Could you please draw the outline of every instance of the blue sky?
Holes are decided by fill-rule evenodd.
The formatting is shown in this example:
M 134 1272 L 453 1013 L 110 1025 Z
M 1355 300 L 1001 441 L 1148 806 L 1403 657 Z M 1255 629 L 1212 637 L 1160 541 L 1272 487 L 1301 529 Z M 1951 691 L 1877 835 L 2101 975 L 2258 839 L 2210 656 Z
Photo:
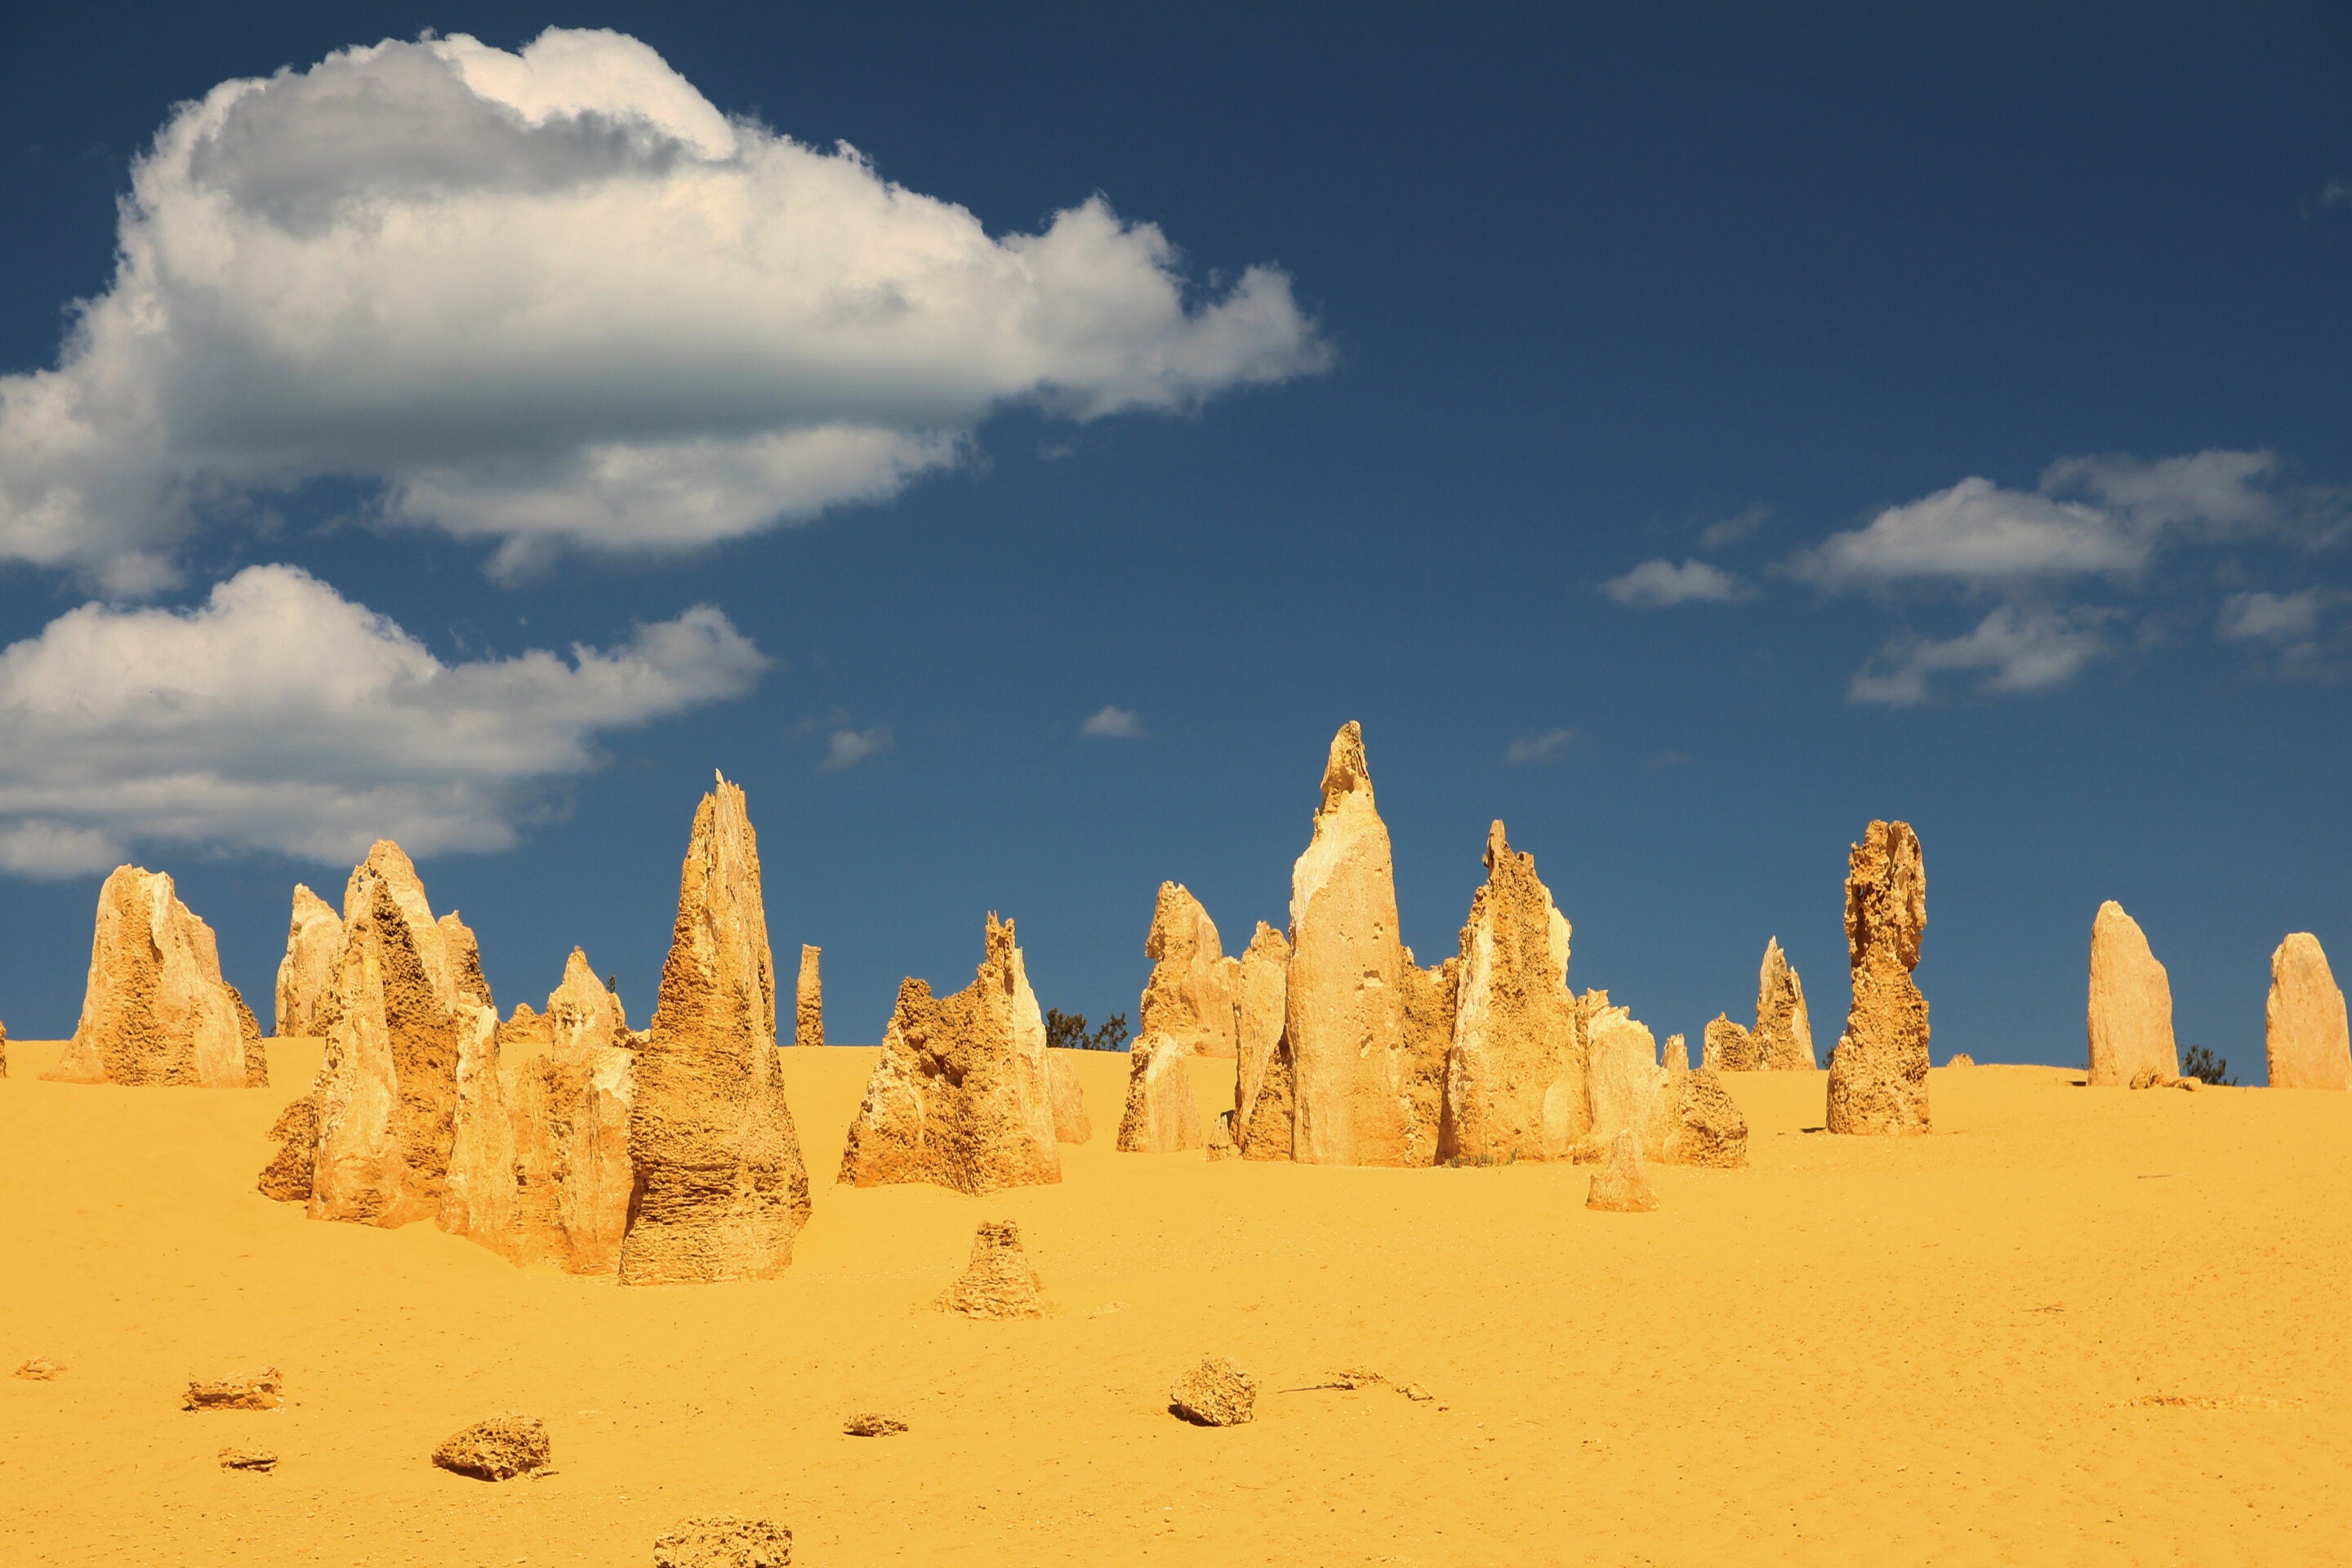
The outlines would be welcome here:
M 2099 900 L 2121 899 L 2171 970 L 2179 1034 L 2258 1072 L 2267 954 L 2290 929 L 2352 954 L 2347 681 L 2352 650 L 2352 26 L 2339 7 L 1759 12 L 1661 6 L 1632 19 L 1536 9 L 755 7 L 244 6 L 231 18 L 98 5 L 19 18 L 0 74 L 0 1019 L 24 1038 L 71 1029 L 97 881 L 119 853 L 176 876 L 249 996 L 267 996 L 295 879 L 334 896 L 373 832 L 412 843 L 435 902 L 475 924 L 501 1003 L 542 999 L 577 942 L 643 1018 L 665 950 L 686 826 L 714 766 L 751 791 L 777 950 L 823 943 L 835 1037 L 877 1038 L 902 974 L 962 984 L 990 909 L 1013 916 L 1047 1005 L 1132 1016 L 1156 884 L 1185 880 L 1238 951 L 1257 918 L 1281 922 L 1330 731 L 1360 719 L 1396 856 L 1405 935 L 1425 963 L 1451 952 L 1497 816 L 1575 922 L 1572 984 L 1605 986 L 1663 1035 L 1748 1010 L 1764 940 L 1777 933 L 1806 979 L 1823 1047 L 1843 1012 L 1843 850 L 1873 816 L 1910 819 L 1927 847 L 1936 1058 L 2080 1061 L 2084 944 Z

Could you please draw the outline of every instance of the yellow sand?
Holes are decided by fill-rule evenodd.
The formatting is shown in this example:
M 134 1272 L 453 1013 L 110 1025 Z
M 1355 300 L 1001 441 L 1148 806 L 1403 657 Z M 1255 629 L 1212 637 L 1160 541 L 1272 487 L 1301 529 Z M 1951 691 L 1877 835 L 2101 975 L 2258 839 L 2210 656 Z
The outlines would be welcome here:
M 1827 1137 L 1821 1074 L 1736 1076 L 1754 1133 L 1750 1171 L 1651 1170 L 1660 1213 L 1588 1213 L 1586 1168 L 1341 1171 L 1113 1152 L 1126 1058 L 1079 1055 L 1097 1140 L 1066 1152 L 1065 1184 L 974 1200 L 933 1188 L 841 1190 L 830 1179 L 873 1053 L 851 1048 L 784 1053 L 818 1201 L 792 1269 L 772 1283 L 634 1289 L 512 1266 L 427 1224 L 393 1232 L 312 1221 L 253 1192 L 268 1124 L 316 1064 L 312 1047 L 276 1046 L 272 1090 L 117 1089 L 32 1082 L 56 1047 L 12 1041 L 0 1124 L 0 1563 L 648 1564 L 652 1541 L 687 1515 L 739 1510 L 790 1524 L 796 1564 L 1599 1564 L 2343 1563 L 2352 1554 L 2352 1094 L 2088 1090 L 2054 1069 L 1983 1067 L 1933 1075 L 1937 1136 L 1910 1142 Z M 925 1310 L 961 1268 L 977 1221 L 1016 1217 L 1059 1313 L 1037 1322 L 976 1324 Z M 509 1409 L 545 1419 L 559 1473 L 491 1486 L 430 1468 L 433 1445 L 468 1421 Z M 1264 1389 L 1254 1426 L 1201 1430 L 1166 1413 L 1171 1380 L 1206 1352 L 1235 1358 Z M 185 1379 L 278 1365 L 291 1403 L 277 1414 L 181 1414 Z M 1289 1392 L 1357 1366 L 1430 1391 Z M 908 1421 L 903 1436 L 847 1437 L 843 1418 L 871 1408 Z M 276 1474 L 222 1472 L 223 1444 L 274 1448 Z M 68 1367 L 49 1384 L 4 1375 L 31 1355 Z M 1201 1063 L 1203 1102 L 1223 1102 L 1230 1070 Z

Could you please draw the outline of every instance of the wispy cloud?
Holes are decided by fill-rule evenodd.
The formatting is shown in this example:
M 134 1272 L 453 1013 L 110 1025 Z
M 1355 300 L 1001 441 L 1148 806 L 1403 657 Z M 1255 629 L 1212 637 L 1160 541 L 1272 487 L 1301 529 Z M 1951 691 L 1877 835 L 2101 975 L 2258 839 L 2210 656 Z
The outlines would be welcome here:
M 1132 740 L 1144 738 L 1147 732 L 1136 710 L 1106 705 L 1084 721 L 1080 728 L 1083 735 L 1094 738 Z
M 2095 629 L 2097 616 L 2086 612 L 2003 605 L 1993 609 L 1969 633 L 1946 640 L 1910 636 L 1888 643 L 1849 682 L 1849 695 L 1853 701 L 1887 705 L 1916 705 L 1931 700 L 1938 676 L 1976 676 L 1976 689 L 1988 694 L 2021 693 L 2049 689 L 2073 679 L 2086 664 L 2110 651 Z
M 1505 753 L 1505 763 L 1514 766 L 1557 763 L 1563 758 L 1575 739 L 1575 731 L 1566 728 L 1556 728 L 1535 735 L 1521 737 L 1511 742 Z
M 845 729 L 835 731 L 829 738 L 826 755 L 819 763 L 820 771 L 834 772 L 843 771 L 893 749 L 892 734 L 888 726 L 877 726 L 861 731 Z
M 1704 550 L 1720 550 L 1743 542 L 1756 534 L 1768 525 L 1775 514 L 1775 508 L 1759 502 L 1735 514 L 1709 524 L 1700 532 L 1699 542 Z
M 1735 576 L 1707 563 L 1689 559 L 1678 565 L 1663 558 L 1643 562 L 1626 573 L 1601 584 L 1601 591 L 1618 604 L 1636 608 L 1652 609 L 1697 603 L 1728 603 L 1744 595 L 1744 587 Z
M 2322 205 L 2340 205 L 2352 206 L 2352 180 L 2330 180 L 2323 186 L 2319 198 Z

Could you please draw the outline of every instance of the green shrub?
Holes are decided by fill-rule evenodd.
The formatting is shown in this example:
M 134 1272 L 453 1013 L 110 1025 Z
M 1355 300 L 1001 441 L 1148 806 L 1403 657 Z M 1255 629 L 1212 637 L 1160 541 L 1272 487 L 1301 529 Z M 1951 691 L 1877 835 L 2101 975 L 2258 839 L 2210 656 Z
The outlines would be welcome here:
M 1128 1024 L 1124 1014 L 1114 1015 L 1090 1034 L 1087 1028 L 1087 1020 L 1084 1015 L 1066 1014 L 1048 1008 L 1045 1015 L 1048 1047 L 1055 1048 L 1115 1051 L 1126 1048 Z
M 2201 1046 L 2190 1045 L 2183 1058 L 2182 1075 L 2216 1086 L 2236 1086 L 2237 1079 L 2227 1076 L 2227 1060 L 2215 1056 Z

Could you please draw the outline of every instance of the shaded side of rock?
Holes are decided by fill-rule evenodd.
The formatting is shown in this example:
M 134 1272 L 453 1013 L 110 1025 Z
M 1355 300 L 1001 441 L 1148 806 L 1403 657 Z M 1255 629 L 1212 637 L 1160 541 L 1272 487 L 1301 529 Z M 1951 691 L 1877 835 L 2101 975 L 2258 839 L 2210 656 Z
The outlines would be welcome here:
M 2352 1087 L 2352 1041 L 2347 1040 L 2347 1005 L 2320 943 L 2310 932 L 2288 934 L 2272 956 L 2272 983 L 2266 1002 L 2265 1039 L 2269 1084 L 2273 1088 L 2343 1089 Z
M 2086 1016 L 2088 1082 L 2093 1087 L 2121 1087 L 2153 1072 L 2167 1081 L 2179 1076 L 2179 1066 L 2173 1029 L 2171 997 L 2167 972 L 2154 955 L 2140 927 L 2117 903 L 2108 900 L 2097 910 L 2091 934 Z
M 432 1464 L 441 1468 L 486 1481 L 500 1481 L 545 1468 L 551 1459 L 551 1445 L 544 1425 L 535 1417 L 501 1414 L 476 1423 L 446 1438 L 432 1453 Z
M 1276 1046 L 1283 1034 L 1290 948 L 1285 935 L 1260 921 L 1238 963 L 1234 984 L 1235 1036 L 1236 1039 L 1235 1127 L 1246 1129 Z
M 1701 1069 L 1671 1074 L 1650 1136 L 1644 1138 L 1645 1153 L 1661 1163 L 1718 1168 L 1738 1168 L 1748 1164 L 1748 1129 L 1742 1111 L 1714 1073 Z
M 1776 936 L 1769 939 L 1760 965 L 1754 1035 L 1759 1068 L 1768 1070 L 1816 1070 L 1809 1013 L 1799 975 L 1788 963 Z
M 278 972 L 275 988 L 275 1033 L 281 1037 L 308 1037 L 320 1034 L 319 1013 L 322 998 L 333 987 L 336 963 L 343 938 L 341 921 L 336 910 L 309 888 L 298 883 L 294 890 L 286 950 Z
M 215 935 L 178 899 L 171 877 L 124 865 L 109 875 L 100 890 L 84 1005 L 75 1032 L 47 1079 L 59 1081 L 146 1086 L 247 1087 L 258 1058 L 257 1031 L 249 1047 L 241 1001 L 221 977 Z
M 1234 1133 L 1243 1158 L 1254 1161 L 1288 1161 L 1294 1158 L 1296 1121 L 1294 1084 L 1295 1077 L 1287 1037 L 1278 1037 L 1270 1053 L 1246 1121 L 1237 1119 Z
M 1444 1121 L 1448 1068 L 1459 1005 L 1462 962 L 1454 956 L 1427 969 L 1418 966 L 1412 949 L 1405 948 L 1401 973 L 1404 994 L 1404 1037 L 1402 1094 L 1405 1110 L 1403 1164 L 1424 1167 L 1438 1163 Z
M 440 933 L 454 999 L 495 1010 L 496 1003 L 482 969 L 477 936 L 460 919 L 457 911 L 453 910 L 440 917 L 436 924 Z
M 1178 1042 L 1190 1054 L 1229 1058 L 1236 1055 L 1233 966 L 1224 959 L 1217 929 L 1202 905 L 1181 883 L 1161 883 L 1144 951 L 1154 965 L 1140 1000 L 1139 1035 L 1157 1034 Z
M 1202 1124 L 1188 1059 L 1194 1053 L 1184 1041 L 1149 1031 L 1130 1047 L 1129 1086 L 1116 1147 L 1124 1152 L 1172 1153 L 1203 1147 Z
M 1571 930 L 1536 870 L 1534 856 L 1510 848 L 1502 822 L 1492 823 L 1484 858 L 1487 879 L 1475 893 L 1460 938 L 1458 994 L 1448 1056 L 1439 1157 L 1450 1162 L 1485 1163 L 1559 1157 L 1590 1128 L 1574 1002 L 1566 987 Z
M 794 1044 L 798 1047 L 821 1047 L 824 1045 L 824 1019 L 821 972 L 821 948 L 803 943 L 796 984 Z
M 1912 978 L 1927 919 L 1923 858 L 1918 840 L 1907 823 L 1874 821 L 1850 853 L 1845 920 L 1853 994 L 1844 1033 L 1833 1055 L 1827 1093 L 1827 1130 L 1841 1134 L 1921 1134 L 1928 1131 L 1928 1006 Z
M 1057 1183 L 1061 1178 L 1043 1016 L 1028 982 L 1013 924 L 989 915 L 984 932 L 984 954 L 972 983 L 958 994 L 938 998 L 919 978 L 905 981 L 845 1150 L 839 1180 L 860 1186 L 925 1181 L 976 1194 L 1013 1186 Z
M 1619 1131 L 1612 1139 L 1606 1164 L 1591 1178 L 1586 1207 L 1605 1212 L 1636 1213 L 1655 1211 L 1660 1204 L 1646 1179 L 1638 1137 L 1631 1128 Z
M 698 808 L 682 868 L 677 911 L 648 1040 L 635 1055 L 628 1143 L 635 1190 L 619 1254 L 619 1277 L 629 1285 L 769 1278 L 790 1264 L 793 1240 L 810 1213 L 809 1185 L 785 1089 L 775 1033 L 776 992 L 756 842 L 742 790 L 721 777 Z
M 1255 1417 L 1255 1384 L 1237 1364 L 1222 1357 L 1209 1357 L 1181 1376 L 1170 1392 L 1172 1410 L 1188 1421 L 1206 1426 L 1228 1426 L 1247 1423 Z
M 938 1300 L 940 1310 L 976 1319 L 993 1320 L 1030 1319 L 1044 1316 L 1042 1281 L 1022 1248 L 1017 1224 L 1011 1221 L 983 1222 L 977 1230 L 967 1270 Z
M 1719 1013 L 1717 1017 L 1706 1024 L 1703 1033 L 1702 1067 L 1710 1071 L 1741 1071 L 1755 1070 L 1761 1066 L 1760 1044 L 1748 1028 Z

